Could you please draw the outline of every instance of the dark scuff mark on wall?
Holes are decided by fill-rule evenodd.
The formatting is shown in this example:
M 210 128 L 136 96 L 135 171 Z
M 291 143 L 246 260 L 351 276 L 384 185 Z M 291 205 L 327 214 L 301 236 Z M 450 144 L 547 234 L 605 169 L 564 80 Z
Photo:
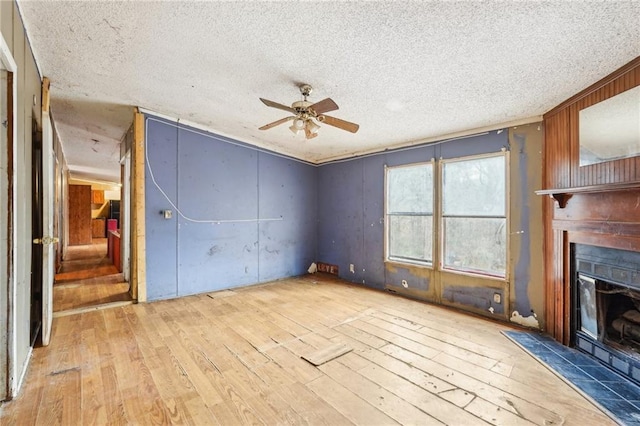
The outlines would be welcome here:
M 448 286 L 443 289 L 443 299 L 453 304 L 466 306 L 500 315 L 504 313 L 504 293 L 502 289 L 481 287 L 455 286 Z M 501 303 L 494 303 L 493 298 L 496 293 L 500 295 Z
M 431 270 L 423 267 L 417 268 L 413 268 L 395 264 L 389 263 L 385 264 L 386 274 L 386 285 L 397 286 L 404 287 L 403 282 L 406 282 L 407 289 L 416 290 L 420 290 L 426 292 L 430 291 L 430 282 Z

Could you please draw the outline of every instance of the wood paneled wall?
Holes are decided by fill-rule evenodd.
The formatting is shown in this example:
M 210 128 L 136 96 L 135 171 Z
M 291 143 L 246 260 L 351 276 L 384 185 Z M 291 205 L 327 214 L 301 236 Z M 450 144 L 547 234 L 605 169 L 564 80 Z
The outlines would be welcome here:
M 568 200 L 564 209 L 551 198 L 545 196 L 544 209 L 545 233 L 544 247 L 547 332 L 565 344 L 571 344 L 571 300 L 570 296 L 571 266 L 571 243 L 581 243 L 636 251 L 640 251 L 640 156 L 580 167 L 579 162 L 578 118 L 580 110 L 640 85 L 640 56 L 630 63 L 559 105 L 544 116 L 545 138 L 543 181 L 546 189 L 565 194 Z
M 91 187 L 88 185 L 69 185 L 69 245 L 92 244 L 91 223 Z

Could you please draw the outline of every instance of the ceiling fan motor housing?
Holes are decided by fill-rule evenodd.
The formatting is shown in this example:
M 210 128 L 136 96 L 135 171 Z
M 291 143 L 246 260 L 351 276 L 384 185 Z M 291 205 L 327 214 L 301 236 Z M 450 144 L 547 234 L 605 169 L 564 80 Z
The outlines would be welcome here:
M 300 86 L 300 90 L 306 101 L 306 97 L 310 96 L 313 90 L 312 86 L 311 86 L 308 84 L 304 84 Z
M 305 101 L 297 101 L 292 104 L 292 108 L 299 112 L 301 112 L 307 110 L 308 107 L 312 105 L 312 103 L 308 101 L 304 100 Z

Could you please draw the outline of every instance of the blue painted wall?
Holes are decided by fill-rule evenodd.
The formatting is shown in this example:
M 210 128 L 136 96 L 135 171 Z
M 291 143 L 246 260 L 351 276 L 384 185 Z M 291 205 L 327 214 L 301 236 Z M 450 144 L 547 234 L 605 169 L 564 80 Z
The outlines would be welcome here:
M 317 261 L 338 265 L 340 278 L 374 288 L 391 290 L 408 296 L 453 306 L 506 320 L 516 310 L 523 316 L 543 312 L 541 200 L 532 192 L 541 185 L 541 134 L 539 125 L 522 126 L 513 129 L 347 160 L 317 167 L 247 146 L 235 141 L 154 117 L 147 116 L 146 214 L 147 294 L 150 301 L 241 286 L 304 274 L 311 263 Z M 384 167 L 497 152 L 510 149 L 510 240 L 508 281 L 454 273 L 431 268 L 384 262 Z M 166 221 L 160 213 L 166 209 L 174 210 L 173 218 Z
M 536 250 L 537 261 L 541 263 L 541 245 L 541 233 L 532 235 L 531 223 L 541 223 L 541 208 L 538 203 L 533 214 L 530 207 L 535 196 L 533 191 L 539 188 L 541 135 L 539 126 L 518 132 L 502 131 L 397 151 L 378 154 L 320 166 L 318 178 L 319 196 L 318 261 L 338 265 L 340 278 L 378 289 L 385 288 L 409 296 L 446 304 L 506 320 L 513 309 L 518 308 L 525 317 L 535 308 L 542 313 L 542 300 L 531 301 L 531 293 L 542 294 L 542 280 L 535 282 L 531 269 L 533 257 L 532 250 Z M 512 234 L 510 240 L 509 266 L 510 282 L 480 277 L 469 276 L 423 267 L 384 263 L 384 165 L 392 166 L 490 153 L 500 152 L 503 148 L 515 150 L 510 154 L 511 216 Z M 501 302 L 496 304 L 492 298 L 499 293 Z M 403 279 L 409 284 L 407 289 L 401 286 Z M 349 270 L 350 263 L 356 267 L 353 273 Z M 537 159 L 529 158 L 537 152 Z M 534 131 L 538 137 L 530 137 Z M 509 304 L 509 310 L 505 309 L 505 304 Z M 537 173 L 537 179 L 530 178 Z
M 145 185 L 146 218 L 147 294 L 149 301 L 246 285 L 304 274 L 316 257 L 317 205 L 317 169 L 313 166 L 249 147 L 225 138 L 153 117 L 146 116 L 147 162 Z M 173 219 L 163 219 L 162 210 L 173 210 Z
M 434 158 L 453 158 L 490 152 L 498 152 L 504 147 L 508 146 L 507 133 L 493 134 L 448 142 L 444 144 L 434 144 L 406 150 L 387 153 L 319 166 L 319 221 L 318 260 L 339 266 L 340 277 L 353 282 L 358 282 L 377 288 L 383 288 L 386 281 L 384 261 L 384 167 L 431 161 Z M 355 264 L 355 273 L 349 273 L 349 264 Z

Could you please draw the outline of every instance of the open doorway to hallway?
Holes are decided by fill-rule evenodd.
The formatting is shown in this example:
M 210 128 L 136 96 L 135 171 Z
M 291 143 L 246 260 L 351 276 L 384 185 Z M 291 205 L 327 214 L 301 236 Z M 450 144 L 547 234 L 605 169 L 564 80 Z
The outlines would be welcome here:
M 54 317 L 86 310 L 117 306 L 132 302 L 128 283 L 123 273 L 122 242 L 120 231 L 122 226 L 121 204 L 122 192 L 120 183 L 91 181 L 72 177 L 68 182 L 67 192 L 68 196 L 68 245 L 56 272 L 53 290 L 53 305 Z
M 58 313 L 73 310 L 88 308 L 94 308 L 102 305 L 132 300 L 129 294 L 129 283 L 124 281 L 123 275 L 109 257 L 107 251 L 107 238 L 96 238 L 89 244 L 70 246 L 58 272 L 55 276 L 54 293 L 54 317 Z

